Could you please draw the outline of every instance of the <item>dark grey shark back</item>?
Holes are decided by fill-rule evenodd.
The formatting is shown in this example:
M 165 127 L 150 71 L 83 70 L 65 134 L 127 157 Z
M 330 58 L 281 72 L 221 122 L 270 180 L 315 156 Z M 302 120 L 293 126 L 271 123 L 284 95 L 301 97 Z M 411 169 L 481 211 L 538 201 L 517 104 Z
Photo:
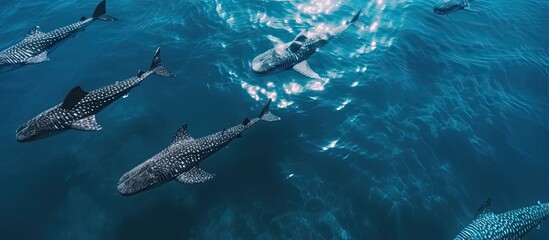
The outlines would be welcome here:
M 234 139 L 241 137 L 241 134 L 259 121 L 277 121 L 281 119 L 268 111 L 271 100 L 269 100 L 258 117 L 251 120 L 247 118 L 240 124 L 207 136 L 201 138 L 195 139 L 188 134 L 186 124 L 181 127 L 177 132 L 174 137 L 171 144 L 165 149 L 151 158 L 142 163 L 126 173 L 120 178 L 118 186 L 119 192 L 124 195 L 131 195 L 151 188 L 173 179 L 188 184 L 201 183 L 213 178 L 215 175 L 204 171 L 198 167 L 200 162 L 226 146 Z
M 72 36 L 75 36 L 78 32 L 82 31 L 95 20 L 114 21 L 117 19 L 106 14 L 105 6 L 106 4 L 104 0 L 99 3 L 94 12 L 92 18 L 82 17 L 80 21 L 48 32 L 42 32 L 39 26 L 35 27 L 28 32 L 22 41 L 0 52 L 0 70 L 10 70 L 18 66 L 41 63 L 49 60 L 47 54 L 62 42 Z
M 103 128 L 95 121 L 95 114 L 102 110 L 109 105 L 121 97 L 125 96 L 133 88 L 145 79 L 152 74 L 160 75 L 166 77 L 170 77 L 175 76 L 161 64 L 160 49 L 157 49 L 153 59 L 151 67 L 148 71 L 144 72 L 140 70 L 137 75 L 125 80 L 88 92 L 82 90 L 79 86 L 72 89 L 67 95 L 62 103 L 43 112 L 19 127 L 16 132 L 16 139 L 21 142 L 30 141 L 49 136 L 71 128 L 80 130 L 91 131 L 95 131 Z
M 490 209 L 490 199 L 487 199 L 480 207 L 472 223 L 465 227 L 453 240 L 484 239 L 519 239 L 528 233 L 528 231 L 535 227 L 539 227 L 540 223 L 549 216 L 549 203 L 539 203 L 533 206 L 518 209 L 498 214 L 494 214 Z

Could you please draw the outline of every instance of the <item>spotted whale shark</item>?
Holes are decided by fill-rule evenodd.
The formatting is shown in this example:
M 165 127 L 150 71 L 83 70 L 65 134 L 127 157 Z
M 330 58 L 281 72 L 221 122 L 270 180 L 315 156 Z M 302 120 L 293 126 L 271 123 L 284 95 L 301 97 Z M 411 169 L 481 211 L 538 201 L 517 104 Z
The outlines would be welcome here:
M 138 85 L 152 74 L 168 77 L 175 76 L 161 64 L 160 49 L 158 48 L 154 56 L 150 69 L 147 71 L 139 71 L 137 75 L 125 80 L 88 92 L 82 90 L 80 86 L 73 88 L 66 96 L 63 102 L 39 114 L 21 126 L 16 131 L 16 140 L 20 142 L 26 142 L 35 140 L 50 136 L 71 129 L 87 131 L 97 131 L 103 129 L 96 121 L 95 114 L 99 112 L 118 99 L 127 95 L 131 89 Z
M 181 183 L 188 184 L 193 184 L 205 182 L 216 176 L 203 170 L 198 166 L 202 161 L 221 149 L 225 147 L 234 139 L 241 137 L 241 134 L 260 121 L 278 121 L 281 119 L 268 111 L 271 101 L 269 99 L 260 114 L 257 118 L 250 119 L 246 118 L 242 123 L 227 129 L 196 139 L 189 135 L 187 131 L 187 125 L 182 125 L 175 135 L 170 145 L 159 153 L 142 163 L 123 175 L 120 179 L 118 185 L 118 191 L 123 195 L 132 195 L 153 188 L 171 180 L 175 180 Z
M 445 15 L 460 10 L 465 10 L 469 11 L 476 12 L 476 10 L 472 10 L 469 5 L 469 3 L 474 0 L 439 0 L 439 1 L 435 3 L 434 9 L 434 13 L 439 14 Z
M 519 239 L 528 233 L 528 231 L 535 227 L 540 227 L 540 223 L 549 216 L 549 203 L 541 203 L 539 202 L 535 205 L 518 209 L 497 214 L 493 213 L 490 208 L 491 200 L 489 197 L 479 208 L 472 222 L 461 231 L 453 240 L 478 240 L 501 239 Z
M 98 4 L 91 18 L 82 17 L 78 22 L 47 32 L 42 32 L 39 26 L 32 28 L 21 41 L 10 47 L 0 52 L 0 72 L 4 72 L 16 69 L 25 65 L 42 63 L 49 60 L 48 53 L 65 40 L 76 35 L 79 32 L 84 31 L 86 27 L 96 20 L 111 21 L 117 20 L 117 18 L 110 16 L 106 14 L 106 2 L 104 0 Z
M 358 20 L 361 10 L 360 10 L 351 20 L 340 26 L 328 31 L 310 30 L 304 30 L 297 35 L 291 42 L 280 44 L 272 48 L 257 56 L 252 60 L 251 67 L 254 72 L 259 75 L 268 75 L 292 69 L 300 73 L 305 76 L 316 79 L 322 78 L 314 71 L 310 67 L 306 59 L 308 58 L 320 48 L 326 44 L 332 39 L 337 36 Z

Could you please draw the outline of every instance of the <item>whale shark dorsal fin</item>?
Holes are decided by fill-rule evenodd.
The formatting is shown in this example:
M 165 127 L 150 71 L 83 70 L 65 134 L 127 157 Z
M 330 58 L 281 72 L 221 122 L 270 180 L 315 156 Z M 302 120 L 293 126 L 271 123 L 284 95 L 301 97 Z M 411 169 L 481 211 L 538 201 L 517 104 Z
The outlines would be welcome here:
M 291 44 L 290 44 L 289 48 L 291 52 L 297 52 L 303 45 L 302 43 L 298 41 L 295 41 Z
M 25 39 L 42 33 L 39 26 L 36 26 L 34 27 L 26 33 Z
M 140 77 L 145 73 L 145 72 L 140 69 L 138 72 L 137 76 Z
M 70 91 L 65 98 L 61 106 L 61 108 L 67 109 L 71 109 L 72 108 L 81 100 L 85 97 L 88 93 L 83 90 L 82 90 L 80 86 L 77 86 Z
M 490 210 L 491 198 L 488 198 L 483 202 L 477 211 L 476 215 L 475 215 L 474 219 L 478 219 L 483 217 L 487 215 L 492 213 L 491 208 Z
M 303 42 L 307 40 L 307 38 L 306 34 L 307 30 L 303 30 L 297 35 L 296 36 L 293 41 Z
M 189 141 L 194 139 L 187 133 L 187 124 L 185 124 L 180 127 L 180 128 L 176 133 L 172 141 L 172 143 L 178 142 L 181 141 Z
M 198 167 L 199 166 L 194 166 L 194 167 L 176 177 L 176 180 L 181 183 L 189 184 L 193 184 L 202 183 L 214 178 L 215 174 L 213 174 L 206 172 Z
M 308 62 L 305 60 L 293 66 L 293 70 L 294 70 L 303 75 L 312 78 L 317 79 L 321 79 L 321 77 L 309 67 Z
M 97 131 L 102 129 L 102 127 L 98 124 L 96 120 L 95 115 L 92 115 L 87 117 L 74 122 L 74 123 L 71 124 L 71 128 L 84 131 Z
M 249 124 L 250 122 L 249 118 L 246 117 L 243 121 L 243 125 L 245 126 Z
M 295 39 L 295 41 L 301 42 L 305 42 L 307 39 L 308 38 L 304 35 L 298 35 Z

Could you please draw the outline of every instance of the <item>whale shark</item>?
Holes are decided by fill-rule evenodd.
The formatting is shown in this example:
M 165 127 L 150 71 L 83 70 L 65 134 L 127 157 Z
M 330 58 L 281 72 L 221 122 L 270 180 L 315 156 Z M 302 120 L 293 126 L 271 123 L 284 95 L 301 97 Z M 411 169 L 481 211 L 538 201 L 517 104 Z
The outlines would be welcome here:
M 465 10 L 469 11 L 476 12 L 476 10 L 472 10 L 469 5 L 469 3 L 474 0 L 440 0 L 435 4 L 434 9 L 434 13 L 439 14 L 445 15 L 460 10 Z
M 82 17 L 78 22 L 47 32 L 42 32 L 39 26 L 32 28 L 21 41 L 10 47 L 0 52 L 0 72 L 6 72 L 26 65 L 42 63 L 48 61 L 49 61 L 48 54 L 50 52 L 61 43 L 68 38 L 76 36 L 78 32 L 84 31 L 86 27 L 96 20 L 109 21 L 115 21 L 118 19 L 106 14 L 106 2 L 104 0 L 98 4 L 91 18 Z
M 123 195 L 132 195 L 153 188 L 171 180 L 175 180 L 181 183 L 188 184 L 195 184 L 205 182 L 213 178 L 215 174 L 209 173 L 201 169 L 199 165 L 202 161 L 226 146 L 233 140 L 240 137 L 247 130 L 259 121 L 264 121 L 271 122 L 280 120 L 279 117 L 269 112 L 269 107 L 272 100 L 269 99 L 258 117 L 251 119 L 245 118 L 242 123 L 227 129 L 199 138 L 194 138 L 188 134 L 186 124 L 182 125 L 175 135 L 170 145 L 159 153 L 150 158 L 126 173 L 120 179 L 118 185 L 118 191 Z
M 171 77 L 176 76 L 161 64 L 160 51 L 158 47 L 154 56 L 150 69 L 147 71 L 139 71 L 137 75 L 122 81 L 88 92 L 84 91 L 80 86 L 73 88 L 66 96 L 63 102 L 39 114 L 19 127 L 16 131 L 16 140 L 20 142 L 26 142 L 35 140 L 57 134 L 69 129 L 73 129 L 85 131 L 97 131 L 103 129 L 96 121 L 95 114 L 99 112 L 118 99 L 127 95 L 131 89 L 138 85 L 152 74 L 154 74 L 165 77 Z
M 478 240 L 501 239 L 519 239 L 528 233 L 528 231 L 535 227 L 540 227 L 540 223 L 549 216 L 549 203 L 541 203 L 539 202 L 535 205 L 497 214 L 493 213 L 490 208 L 491 200 L 489 197 L 479 208 L 472 222 L 463 229 L 453 240 Z
M 351 20 L 340 26 L 328 31 L 310 30 L 304 30 L 297 35 L 291 42 L 280 44 L 255 57 L 252 61 L 251 65 L 252 71 L 259 75 L 268 75 L 292 69 L 305 76 L 316 79 L 321 79 L 320 75 L 311 69 L 306 59 L 308 58 L 320 48 L 326 44 L 332 39 L 337 36 L 358 20 L 361 10 L 359 10 Z

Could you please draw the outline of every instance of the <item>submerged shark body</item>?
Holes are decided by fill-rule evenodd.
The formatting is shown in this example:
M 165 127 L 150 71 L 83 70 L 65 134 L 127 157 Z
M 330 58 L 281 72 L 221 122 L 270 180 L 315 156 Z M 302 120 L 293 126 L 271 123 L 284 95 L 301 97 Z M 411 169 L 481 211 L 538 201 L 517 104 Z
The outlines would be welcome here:
M 348 28 L 353 23 L 357 21 L 361 11 L 359 11 L 353 18 L 352 20 L 330 31 L 303 31 L 294 38 L 291 42 L 278 45 L 274 48 L 270 49 L 254 58 L 251 65 L 253 71 L 260 75 L 268 75 L 292 69 L 310 78 L 320 79 L 320 76 L 310 68 L 306 60 L 321 47 L 328 43 L 332 39 Z
M 472 223 L 465 227 L 453 240 L 478 240 L 501 239 L 509 240 L 522 238 L 526 233 L 534 227 L 539 227 L 542 220 L 546 219 L 549 215 L 549 203 L 539 203 L 533 206 L 518 209 L 498 214 L 493 213 L 490 209 L 490 197 L 480 207 Z
M 95 114 L 102 110 L 119 98 L 124 96 L 132 89 L 152 74 L 168 77 L 174 76 L 165 67 L 161 65 L 160 53 L 160 49 L 157 49 L 150 70 L 145 72 L 139 71 L 138 75 L 92 91 L 88 93 L 84 91 L 79 87 L 73 88 L 68 94 L 63 102 L 41 113 L 24 124 L 19 127 L 16 132 L 16 139 L 20 142 L 26 142 L 42 138 L 56 134 L 69 129 L 74 129 L 88 131 L 96 131 L 102 128 L 96 121 Z
M 117 20 L 116 18 L 106 15 L 105 4 L 106 6 L 105 0 L 97 6 L 91 18 L 82 17 L 80 21 L 61 28 L 59 28 L 49 32 L 41 32 L 39 25 L 29 31 L 22 41 L 0 52 L 0 71 L 4 72 L 11 70 L 30 64 L 38 64 L 49 60 L 48 53 L 65 40 L 76 35 L 79 31 L 84 31 L 86 27 L 96 20 L 111 21 Z
M 435 4 L 434 9 L 434 13 L 443 15 L 452 13 L 459 10 L 463 10 L 474 11 L 469 7 L 469 3 L 474 0 L 440 0 Z
M 259 121 L 277 121 L 281 119 L 269 112 L 269 107 L 271 100 L 269 100 L 260 115 L 256 118 L 250 120 L 246 118 L 243 123 L 210 135 L 201 138 L 195 139 L 187 133 L 187 125 L 183 125 L 178 131 L 174 137 L 172 143 L 165 149 L 151 158 L 142 163 L 123 175 L 120 179 L 118 185 L 119 192 L 123 195 L 131 195 L 151 188 L 174 179 L 179 182 L 187 184 L 194 184 L 204 182 L 213 178 L 214 174 L 207 173 L 199 167 L 199 163 L 230 143 L 234 139 L 239 137 L 244 132 Z

